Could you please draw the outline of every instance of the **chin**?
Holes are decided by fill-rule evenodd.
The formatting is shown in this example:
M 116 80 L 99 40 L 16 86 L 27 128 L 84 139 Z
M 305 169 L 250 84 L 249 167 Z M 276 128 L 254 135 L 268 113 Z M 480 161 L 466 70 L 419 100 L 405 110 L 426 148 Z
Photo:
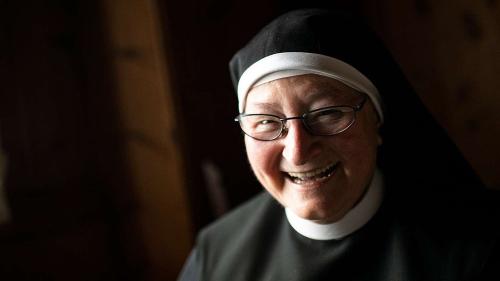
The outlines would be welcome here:
M 319 207 L 317 205 L 313 207 L 307 207 L 291 208 L 294 213 L 300 217 L 305 219 L 310 220 L 316 221 L 324 223 L 330 223 L 340 219 L 343 215 L 339 217 L 339 214 L 337 214 L 333 210 L 317 208 Z

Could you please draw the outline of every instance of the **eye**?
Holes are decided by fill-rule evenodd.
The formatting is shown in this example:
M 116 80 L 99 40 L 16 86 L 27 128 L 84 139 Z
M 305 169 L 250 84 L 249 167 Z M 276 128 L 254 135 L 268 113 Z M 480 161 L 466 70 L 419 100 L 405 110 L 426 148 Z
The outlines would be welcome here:
M 271 124 L 276 121 L 274 120 L 261 120 L 257 123 L 260 125 L 266 125 Z
M 256 115 L 258 116 L 252 116 L 251 129 L 256 132 L 268 132 L 278 130 L 282 129 L 281 128 L 281 121 L 277 118 L 272 116 L 268 116 L 264 115 L 260 116 Z
M 340 108 L 332 108 L 328 109 L 322 110 L 315 112 L 309 116 L 308 121 L 311 124 L 322 123 L 335 122 L 342 119 L 345 115 L 345 112 Z
M 279 121 L 278 121 L 271 119 L 267 119 L 265 120 L 261 120 L 256 123 L 256 127 L 260 128 L 260 130 L 271 130 L 277 128 L 278 128 L 281 126 Z

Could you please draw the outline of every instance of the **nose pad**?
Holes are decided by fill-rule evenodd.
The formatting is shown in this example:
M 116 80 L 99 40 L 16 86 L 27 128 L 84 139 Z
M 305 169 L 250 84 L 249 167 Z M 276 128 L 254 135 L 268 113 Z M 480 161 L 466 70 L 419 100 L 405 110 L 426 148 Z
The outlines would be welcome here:
M 282 129 L 278 138 L 283 138 L 287 136 L 288 132 L 288 128 L 287 123 L 286 121 L 281 121 L 283 122 Z
M 300 124 L 302 129 L 309 134 L 312 135 L 309 131 L 309 130 L 304 121 L 301 117 L 289 117 L 291 118 L 282 119 L 282 130 L 279 136 L 279 138 L 286 137 L 286 136 L 288 133 L 289 129 L 288 125 L 287 125 L 290 120 L 296 120 L 301 121 Z

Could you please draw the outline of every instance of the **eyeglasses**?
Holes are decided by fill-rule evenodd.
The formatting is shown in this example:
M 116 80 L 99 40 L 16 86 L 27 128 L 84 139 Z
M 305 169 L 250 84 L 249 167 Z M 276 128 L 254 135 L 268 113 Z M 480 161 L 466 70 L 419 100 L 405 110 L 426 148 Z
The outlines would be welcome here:
M 287 130 L 286 124 L 287 120 L 300 119 L 306 129 L 311 135 L 320 136 L 329 136 L 338 134 L 343 132 L 353 125 L 356 119 L 356 112 L 361 110 L 367 99 L 365 94 L 362 101 L 358 105 L 354 106 L 345 105 L 339 106 L 333 106 L 316 109 L 308 112 L 300 116 L 282 118 L 278 116 L 269 114 L 240 114 L 233 120 L 239 123 L 241 128 L 244 133 L 254 139 L 264 141 L 271 141 L 277 139 L 285 134 Z

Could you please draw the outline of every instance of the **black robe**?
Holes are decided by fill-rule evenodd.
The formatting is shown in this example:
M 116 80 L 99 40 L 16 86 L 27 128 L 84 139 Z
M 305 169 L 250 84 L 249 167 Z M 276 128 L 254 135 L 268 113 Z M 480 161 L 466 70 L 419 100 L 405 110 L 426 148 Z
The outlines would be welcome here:
M 182 281 L 204 280 L 233 281 L 285 280 L 289 281 L 328 280 L 365 280 L 369 281 L 388 280 L 500 280 L 500 268 L 497 221 L 490 221 L 497 217 L 493 197 L 471 198 L 468 207 L 432 217 L 418 218 L 409 218 L 405 212 L 398 212 L 395 205 L 385 200 L 375 216 L 363 228 L 340 240 L 315 240 L 305 237 L 298 233 L 289 225 L 282 207 L 266 193 L 262 193 L 202 231 L 198 237 L 196 247 L 186 267 Z M 452 216 L 459 216 L 463 218 L 477 218 L 474 220 L 460 220 Z M 475 213 L 463 214 L 474 208 Z

